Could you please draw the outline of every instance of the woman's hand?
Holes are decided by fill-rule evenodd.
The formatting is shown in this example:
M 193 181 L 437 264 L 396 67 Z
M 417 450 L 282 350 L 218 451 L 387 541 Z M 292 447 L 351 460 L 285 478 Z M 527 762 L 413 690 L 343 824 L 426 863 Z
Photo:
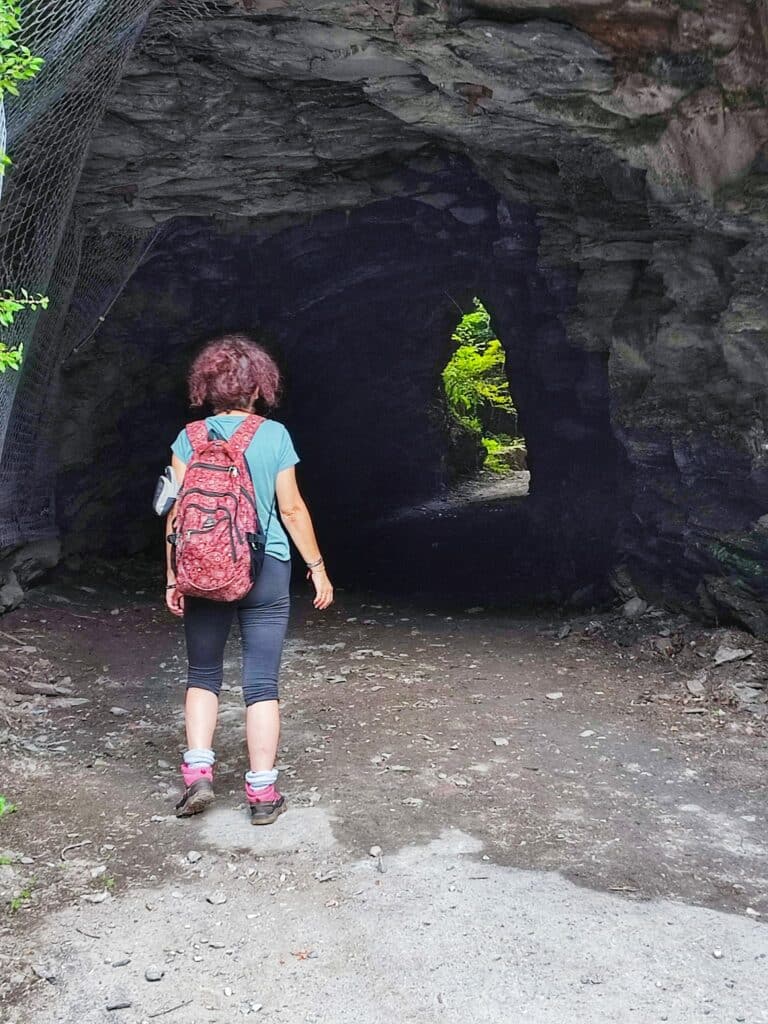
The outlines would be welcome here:
M 323 610 L 327 608 L 333 603 L 334 590 L 324 566 L 307 572 L 307 578 L 311 579 L 316 591 L 313 606 L 319 610 Z
M 171 613 L 178 617 L 183 617 L 184 611 L 184 596 L 179 591 L 176 586 L 175 581 L 170 581 L 166 589 L 166 604 Z

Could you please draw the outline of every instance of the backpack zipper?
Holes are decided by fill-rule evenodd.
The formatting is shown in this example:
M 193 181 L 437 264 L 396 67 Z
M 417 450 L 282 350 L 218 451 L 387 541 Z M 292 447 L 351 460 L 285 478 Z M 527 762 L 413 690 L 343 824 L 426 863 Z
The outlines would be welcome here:
M 238 476 L 239 474 L 236 466 L 225 467 L 202 462 L 192 462 L 188 468 L 203 468 L 209 470 L 223 472 L 227 473 L 233 476 Z
M 230 513 L 225 509 L 220 509 L 226 519 L 219 519 L 218 522 L 228 521 L 228 535 L 231 551 L 232 560 L 235 564 L 237 560 L 235 543 L 232 535 L 234 531 L 239 543 L 242 545 L 243 541 Z M 209 527 L 205 529 L 184 529 L 181 523 L 178 533 L 189 535 L 208 532 L 218 524 L 214 523 L 213 527 Z M 188 508 L 197 510 L 206 513 L 215 514 L 217 510 L 207 508 L 198 504 L 191 503 Z

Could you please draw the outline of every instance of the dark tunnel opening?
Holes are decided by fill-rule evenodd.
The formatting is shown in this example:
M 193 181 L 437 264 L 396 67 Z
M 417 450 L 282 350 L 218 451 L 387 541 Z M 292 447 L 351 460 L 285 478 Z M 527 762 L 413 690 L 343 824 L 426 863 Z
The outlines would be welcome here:
M 241 221 L 224 224 L 200 218 L 173 221 L 163 232 L 91 341 L 74 352 L 63 368 L 58 421 L 57 515 L 66 555 L 158 553 L 162 529 L 148 507 L 155 477 L 167 460 L 167 447 L 182 423 L 197 417 L 186 405 L 183 377 L 198 343 L 228 330 L 248 330 L 272 348 L 285 373 L 285 399 L 274 415 L 290 428 L 301 458 L 300 479 L 338 584 L 452 603 L 505 607 L 551 602 L 599 603 L 613 559 L 622 463 L 611 427 L 606 356 L 569 344 L 566 321 L 576 281 L 538 264 L 535 210 L 509 204 L 462 164 L 451 163 L 413 198 L 396 197 L 353 211 L 331 213 L 277 229 Z M 450 425 L 434 395 L 450 352 L 457 300 L 464 308 L 481 292 L 503 343 L 535 483 L 529 497 L 455 501 L 451 494 Z

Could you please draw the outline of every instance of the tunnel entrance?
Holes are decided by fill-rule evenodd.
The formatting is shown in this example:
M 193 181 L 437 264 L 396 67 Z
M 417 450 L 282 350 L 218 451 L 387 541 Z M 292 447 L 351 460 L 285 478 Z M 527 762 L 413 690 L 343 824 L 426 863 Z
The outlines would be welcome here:
M 490 315 L 481 300 L 475 296 L 470 310 L 462 314 L 451 336 L 454 349 L 440 377 L 449 417 L 449 463 L 454 481 L 482 480 L 495 483 L 497 492 L 518 496 L 527 495 L 529 488 L 525 439 L 519 432 L 518 417 L 508 378 L 505 350 L 492 325 Z
M 618 453 L 610 422 L 606 358 L 570 343 L 566 327 L 572 284 L 539 263 L 535 210 L 507 203 L 463 160 L 446 156 L 427 173 L 404 172 L 403 188 L 413 191 L 346 212 L 333 212 L 285 226 L 180 218 L 166 225 L 92 339 L 72 354 L 63 366 L 57 421 L 57 517 L 67 554 L 127 554 L 160 550 L 160 527 L 149 511 L 149 495 L 180 425 L 191 418 L 183 389 L 186 369 L 198 343 L 225 331 L 247 331 L 267 342 L 286 373 L 285 401 L 275 415 L 290 429 L 301 459 L 300 478 L 338 584 L 448 602 L 506 606 L 570 600 L 575 593 L 597 601 L 613 562 L 612 538 L 616 532 Z M 514 385 L 515 435 L 524 436 L 533 483 L 529 497 L 496 496 L 452 505 L 452 440 L 444 412 L 435 413 L 435 388 L 456 349 L 457 311 L 445 292 L 472 314 L 474 296 L 482 294 L 484 314 L 505 344 L 506 373 Z M 512 416 L 503 399 L 500 415 Z

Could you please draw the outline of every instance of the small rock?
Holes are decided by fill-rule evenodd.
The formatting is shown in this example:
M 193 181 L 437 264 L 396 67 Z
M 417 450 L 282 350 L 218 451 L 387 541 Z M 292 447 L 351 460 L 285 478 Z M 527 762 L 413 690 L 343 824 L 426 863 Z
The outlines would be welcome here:
M 52 964 L 40 963 L 42 964 L 32 964 L 32 970 L 36 976 L 51 983 L 55 981 L 57 974 L 55 966 Z
M 648 603 L 639 597 L 634 597 L 625 602 L 622 608 L 622 613 L 624 617 L 631 621 L 638 619 L 648 610 Z
M 166 770 L 172 768 L 171 764 L 167 761 L 163 759 L 158 759 L 156 763 L 158 768 Z
M 509 745 L 509 740 L 504 737 L 497 737 L 493 738 L 493 742 L 496 746 L 501 747 Z
M 571 626 L 568 624 L 564 624 L 557 633 L 557 639 L 562 640 L 566 638 L 570 635 L 571 631 Z
M 471 780 L 466 776 L 459 774 L 457 774 L 450 777 L 449 781 L 451 781 L 456 787 L 461 788 L 467 788 L 471 786 Z
M 416 808 L 420 808 L 424 803 L 423 799 L 415 797 L 407 797 L 401 801 L 404 806 Z
M 322 871 L 316 871 L 314 874 L 315 879 L 319 882 L 323 883 L 336 880 L 339 876 L 339 871 L 333 869 L 324 872 Z
M 131 962 L 130 958 L 123 958 L 125 959 L 116 960 L 111 963 L 112 968 L 117 968 L 129 965 Z
M 190 850 L 186 857 L 187 861 L 192 864 L 199 862 L 202 858 L 202 854 L 198 851 L 194 850 Z
M 721 645 L 717 650 L 714 656 L 713 661 L 716 666 L 739 660 L 743 660 L 752 656 L 753 651 L 741 648 L 733 648 L 726 645 Z
M 226 903 L 227 899 L 225 895 L 221 892 L 216 892 L 218 893 L 211 894 L 206 897 L 207 902 L 213 905 L 220 905 Z
M 707 675 L 706 671 L 697 672 L 694 677 L 686 681 L 686 687 L 689 693 L 695 696 L 702 696 L 705 692 L 705 683 L 707 679 Z
M 107 1011 L 112 1011 L 130 1008 L 132 1006 L 132 1002 L 127 1000 L 120 1000 L 113 1002 L 109 1003 L 105 1006 Z
M 381 857 L 383 852 L 382 848 L 379 845 L 375 845 L 370 848 L 369 852 L 369 856 L 376 858 Z
M 118 706 L 114 706 L 110 708 L 110 713 L 115 716 L 126 716 L 131 713 L 127 710 Z
M 580 732 L 580 737 L 587 738 L 591 737 L 595 735 L 595 731 L 588 729 Z
M 109 898 L 109 893 L 105 890 L 98 893 L 90 893 L 82 894 L 80 898 L 85 901 L 95 904 L 99 904 L 105 901 Z
M 757 918 L 761 916 L 760 912 L 756 911 L 753 907 L 747 907 L 745 912 L 749 917 Z
M 723 954 L 722 949 L 716 948 L 712 951 L 712 955 L 714 959 L 719 960 L 723 958 Z
M 149 982 L 159 982 L 164 976 L 164 970 L 155 965 L 149 965 L 144 972 L 145 979 Z
M 546 693 L 546 697 L 548 700 L 555 701 L 562 699 L 563 693 L 559 691 L 554 692 Z

